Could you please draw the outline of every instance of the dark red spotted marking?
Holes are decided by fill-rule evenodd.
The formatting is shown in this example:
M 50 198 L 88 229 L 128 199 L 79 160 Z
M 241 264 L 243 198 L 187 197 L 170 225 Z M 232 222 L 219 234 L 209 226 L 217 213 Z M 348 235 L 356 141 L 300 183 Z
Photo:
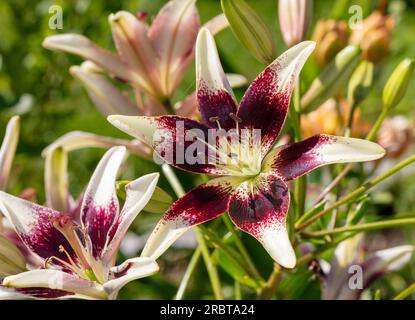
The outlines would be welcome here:
M 82 209 L 82 219 L 83 223 L 87 230 L 90 239 L 92 244 L 92 253 L 95 258 L 99 258 L 105 246 L 110 229 L 114 222 L 119 210 L 119 206 L 117 198 L 112 198 L 107 205 L 103 206 L 97 206 L 94 202 L 93 198 L 87 198 L 85 203 Z
M 213 219 L 227 210 L 229 198 L 233 189 L 227 184 L 211 185 L 213 184 L 203 184 L 187 193 L 173 204 L 163 218 L 166 221 L 175 219 L 179 217 L 185 220 L 188 224 L 190 226 L 202 223 Z
M 322 145 L 334 142 L 334 138 L 323 135 L 316 135 L 300 142 L 289 145 L 285 147 L 277 154 L 273 164 L 271 166 L 285 181 L 290 180 L 303 175 L 325 163 L 319 154 L 319 149 Z
M 242 121 L 241 127 L 255 129 L 261 129 L 261 143 L 263 150 L 263 155 L 267 152 L 275 140 L 278 136 L 285 121 L 291 97 L 291 90 L 287 90 L 282 93 L 278 85 L 278 65 L 271 65 L 262 72 L 252 83 L 246 92 L 241 102 L 237 115 Z
M 261 231 L 270 227 L 273 227 L 277 224 L 284 224 L 289 205 L 289 194 L 288 189 L 284 182 L 275 175 L 269 175 L 266 177 L 260 178 L 261 182 L 254 186 L 254 190 L 253 194 L 246 190 L 236 190 L 234 194 L 230 199 L 229 206 L 229 215 L 236 226 L 242 230 L 254 236 L 260 235 Z
M 29 233 L 19 233 L 22 240 L 29 249 L 44 259 L 54 256 L 59 258 L 68 263 L 70 262 L 65 253 L 59 251 L 59 247 L 61 244 L 76 263 L 78 259 L 67 240 L 62 233 L 53 226 L 53 220 L 60 216 L 60 214 L 52 209 L 35 205 L 33 205 L 32 210 L 35 214 L 37 218 L 36 222 L 32 225 Z
M 235 120 L 230 117 L 230 113 L 236 114 L 237 110 L 236 104 L 232 96 L 226 90 L 221 90 L 213 91 L 206 86 L 203 81 L 199 81 L 199 84 L 197 94 L 198 105 L 200 113 L 201 113 L 202 121 L 205 125 L 209 127 L 218 128 L 217 122 L 210 120 L 213 118 L 218 117 L 221 128 L 228 130 L 229 129 L 235 128 Z

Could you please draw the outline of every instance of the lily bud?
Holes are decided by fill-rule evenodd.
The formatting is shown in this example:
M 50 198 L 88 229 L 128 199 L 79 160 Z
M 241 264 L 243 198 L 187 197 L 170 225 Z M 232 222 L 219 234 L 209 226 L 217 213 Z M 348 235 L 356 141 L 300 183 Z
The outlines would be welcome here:
M 394 70 L 388 80 L 384 88 L 383 93 L 383 106 L 387 111 L 399 104 L 406 92 L 408 87 L 413 70 L 415 65 L 415 61 L 407 58 L 402 61 Z
M 375 11 L 363 21 L 362 26 L 354 29 L 350 38 L 350 44 L 359 45 L 361 46 L 363 58 L 372 62 L 378 62 L 388 54 L 391 37 L 391 32 L 394 26 L 394 19 L 391 17 L 383 15 L 380 11 Z
M 236 37 L 247 50 L 258 60 L 263 63 L 269 63 L 275 59 L 273 38 L 269 30 L 264 22 L 250 6 L 243 0 L 221 0 L 222 9 L 228 20 L 231 28 Z
M 356 69 L 353 73 L 349 81 L 348 90 L 348 102 L 354 107 L 358 105 L 366 98 L 370 91 L 372 87 L 374 71 L 374 65 L 371 61 L 363 60 Z
M 3 277 L 11 275 L 17 274 L 24 271 L 26 263 L 24 258 L 22 254 L 16 246 L 10 241 L 6 238 L 0 234 L 0 276 Z
M 313 4 L 312 0 L 279 0 L 278 6 L 279 20 L 280 26 L 284 41 L 288 47 L 290 47 L 304 40 L 305 40 L 311 18 L 312 12 L 312 8 Z
M 360 60 L 360 51 L 358 47 L 354 46 L 348 46 L 337 54 L 335 58 L 320 74 L 312 83 L 310 87 L 301 100 L 302 107 L 305 113 L 311 111 L 319 106 L 337 92 L 337 90 L 347 82 L 350 76 L 357 66 Z
M 317 63 L 324 66 L 330 62 L 336 55 L 339 51 L 346 47 L 348 39 L 348 31 L 346 22 L 342 21 L 336 21 L 332 19 L 328 20 L 318 20 L 315 30 L 311 39 L 317 42 L 317 45 L 314 56 Z

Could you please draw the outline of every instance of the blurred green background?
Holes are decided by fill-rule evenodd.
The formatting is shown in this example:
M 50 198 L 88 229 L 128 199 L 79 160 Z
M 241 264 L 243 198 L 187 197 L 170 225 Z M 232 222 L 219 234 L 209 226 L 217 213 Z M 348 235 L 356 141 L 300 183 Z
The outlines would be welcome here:
M 39 202 L 44 202 L 43 181 L 43 160 L 40 155 L 42 149 L 62 135 L 73 130 L 80 130 L 117 137 L 127 137 L 110 125 L 94 106 L 79 81 L 70 76 L 68 70 L 70 66 L 82 62 L 80 58 L 64 53 L 50 51 L 41 47 L 42 39 L 51 34 L 74 32 L 83 34 L 105 48 L 114 48 L 107 18 L 109 14 L 121 10 L 135 12 L 143 10 L 148 12 L 150 19 L 166 1 L 162 0 L 131 0 L 109 1 L 75 0 L 49 1 L 7 0 L 0 3 L 0 138 L 4 133 L 5 125 L 13 114 L 21 114 L 21 134 L 8 191 L 17 194 L 28 186 L 37 189 Z M 390 56 L 382 62 L 376 81 L 375 88 L 363 106 L 363 113 L 367 119 L 373 119 L 380 110 L 381 90 L 393 68 L 405 57 L 415 57 L 414 33 L 415 29 L 415 1 L 390 0 L 389 11 L 398 20 L 394 30 Z M 167 263 L 167 267 L 179 272 L 164 273 L 172 276 L 159 276 L 129 285 L 122 293 L 123 297 L 135 298 L 139 297 L 172 298 L 183 268 L 187 265 L 188 252 L 183 256 L 171 258 L 174 263 Z M 264 68 L 237 41 L 230 30 L 224 30 L 216 38 L 224 69 L 228 72 L 241 73 L 251 80 Z M 70 182 L 71 190 L 75 196 L 83 189 L 103 150 L 82 150 L 72 154 L 70 158 Z M 348 7 L 353 4 L 362 5 L 366 14 L 374 8 L 378 1 L 316 0 L 313 21 L 327 17 L 348 20 Z M 280 34 L 277 18 L 277 0 L 253 0 L 249 2 L 266 22 L 272 31 L 276 40 L 278 53 L 286 50 Z M 135 158 L 131 160 L 131 165 L 125 174 L 125 178 L 132 178 L 159 169 L 155 164 Z M 221 12 L 219 0 L 197 0 L 202 23 Z M 48 23 L 51 16 L 47 9 L 55 4 L 63 8 L 63 30 L 49 30 Z M 410 119 L 414 117 L 415 91 L 410 89 L 404 101 L 393 113 L 403 113 Z M 194 69 L 192 65 L 177 94 L 177 100 L 194 90 Z M 403 200 L 402 210 L 412 209 L 414 187 L 413 183 L 406 186 L 405 191 L 401 196 Z M 199 298 L 209 293 L 209 284 L 205 281 L 190 297 Z M 305 79 L 311 80 L 317 68 L 310 63 L 307 67 Z M 194 178 L 187 174 L 181 174 L 187 188 L 191 186 Z M 303 294 L 304 298 L 315 297 L 315 289 Z M 317 286 L 311 281 L 299 282 L 304 286 Z M 264 265 L 264 273 L 268 272 L 271 266 L 268 260 Z M 142 230 L 152 223 L 142 223 Z M 239 89 L 236 95 L 241 96 L 244 89 Z M 162 179 L 162 185 L 169 191 L 167 184 Z M 156 221 L 158 217 L 151 217 L 149 221 Z M 410 88 L 415 86 L 414 76 Z M 141 287 L 138 296 L 136 286 Z M 288 297 L 295 297 L 295 293 L 290 293 Z M 205 277 L 202 270 L 199 277 Z

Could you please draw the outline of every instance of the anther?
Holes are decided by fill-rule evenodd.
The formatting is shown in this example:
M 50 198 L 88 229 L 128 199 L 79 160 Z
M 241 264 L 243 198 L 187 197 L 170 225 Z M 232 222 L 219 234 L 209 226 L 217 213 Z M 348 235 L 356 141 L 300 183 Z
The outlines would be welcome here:
M 229 117 L 235 121 L 235 122 L 240 123 L 242 122 L 242 119 L 237 116 L 237 115 L 233 113 L 229 113 Z
M 209 120 L 210 122 L 214 123 L 218 121 L 220 121 L 220 117 L 216 116 L 212 117 L 210 117 Z

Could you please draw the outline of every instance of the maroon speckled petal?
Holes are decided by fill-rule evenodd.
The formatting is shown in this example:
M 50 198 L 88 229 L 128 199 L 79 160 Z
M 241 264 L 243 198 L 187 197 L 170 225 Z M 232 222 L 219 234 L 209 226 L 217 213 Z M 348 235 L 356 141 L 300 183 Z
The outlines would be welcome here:
M 213 37 L 209 31 L 203 28 L 199 33 L 196 44 L 196 69 L 197 99 L 203 123 L 210 127 L 220 127 L 224 129 L 231 129 L 235 127 L 235 117 L 230 116 L 231 113 L 235 116 L 237 108 L 235 99 L 233 92 L 224 72 L 221 64 Z
M 68 261 L 66 255 L 58 250 L 61 244 L 76 262 L 78 260 L 70 245 L 64 236 L 52 225 L 52 221 L 62 217 L 62 214 L 52 209 L 35 204 L 15 197 L 0 191 L 0 207 L 3 214 L 7 217 L 26 246 L 32 251 L 41 257 L 45 259 L 52 256 L 55 256 L 65 261 Z
M 262 72 L 252 83 L 245 94 L 240 104 L 238 112 L 238 116 L 242 121 L 242 126 L 248 128 L 261 129 L 262 145 L 262 150 L 264 155 L 269 150 L 280 132 L 285 120 L 290 102 L 292 92 L 296 83 L 298 75 L 302 68 L 306 60 L 314 48 L 314 43 L 310 42 L 303 42 L 286 51 Z
M 15 290 L 20 293 L 26 295 L 39 299 L 55 299 L 71 295 L 73 295 L 73 293 L 61 290 L 52 289 L 48 288 L 39 288 L 33 287 L 35 288 L 16 288 Z
M 384 151 L 382 147 L 372 142 L 366 140 L 325 135 L 316 135 L 301 142 L 283 146 L 273 149 L 264 160 L 263 167 L 265 171 L 273 171 L 286 181 L 303 175 L 314 169 L 327 164 L 368 161 L 380 158 L 384 155 Z
M 151 145 L 157 154 L 167 163 L 183 170 L 199 173 L 204 173 L 212 175 L 223 175 L 228 174 L 225 167 L 220 168 L 214 157 L 216 155 L 214 150 L 206 144 L 209 140 L 209 128 L 199 122 L 184 117 L 176 116 L 140 117 L 114 115 L 107 118 L 111 123 L 121 130 Z
M 283 181 L 277 176 L 273 174 L 262 174 L 253 181 L 248 181 L 242 184 L 234 193 L 230 199 L 229 206 L 229 214 L 232 220 L 237 227 L 255 237 L 264 247 L 275 261 L 287 268 L 292 268 L 295 264 L 295 256 L 287 234 L 285 223 L 287 213 L 289 206 L 289 192 L 287 187 Z
M 115 188 L 115 182 L 119 168 L 124 158 L 126 150 L 125 147 L 113 147 L 107 151 L 100 161 L 89 182 L 83 201 L 81 211 L 81 222 L 86 229 L 90 238 L 92 247 L 93 255 L 96 258 L 100 257 L 102 251 L 107 243 L 110 239 L 109 231 L 117 219 L 119 212 L 119 205 Z
M 178 238 L 185 232 L 195 225 L 211 220 L 227 210 L 229 198 L 239 179 L 222 177 L 212 180 L 205 184 L 201 185 L 187 193 L 173 204 L 158 224 L 149 238 L 143 251 L 142 256 L 149 257 L 156 259 Z

